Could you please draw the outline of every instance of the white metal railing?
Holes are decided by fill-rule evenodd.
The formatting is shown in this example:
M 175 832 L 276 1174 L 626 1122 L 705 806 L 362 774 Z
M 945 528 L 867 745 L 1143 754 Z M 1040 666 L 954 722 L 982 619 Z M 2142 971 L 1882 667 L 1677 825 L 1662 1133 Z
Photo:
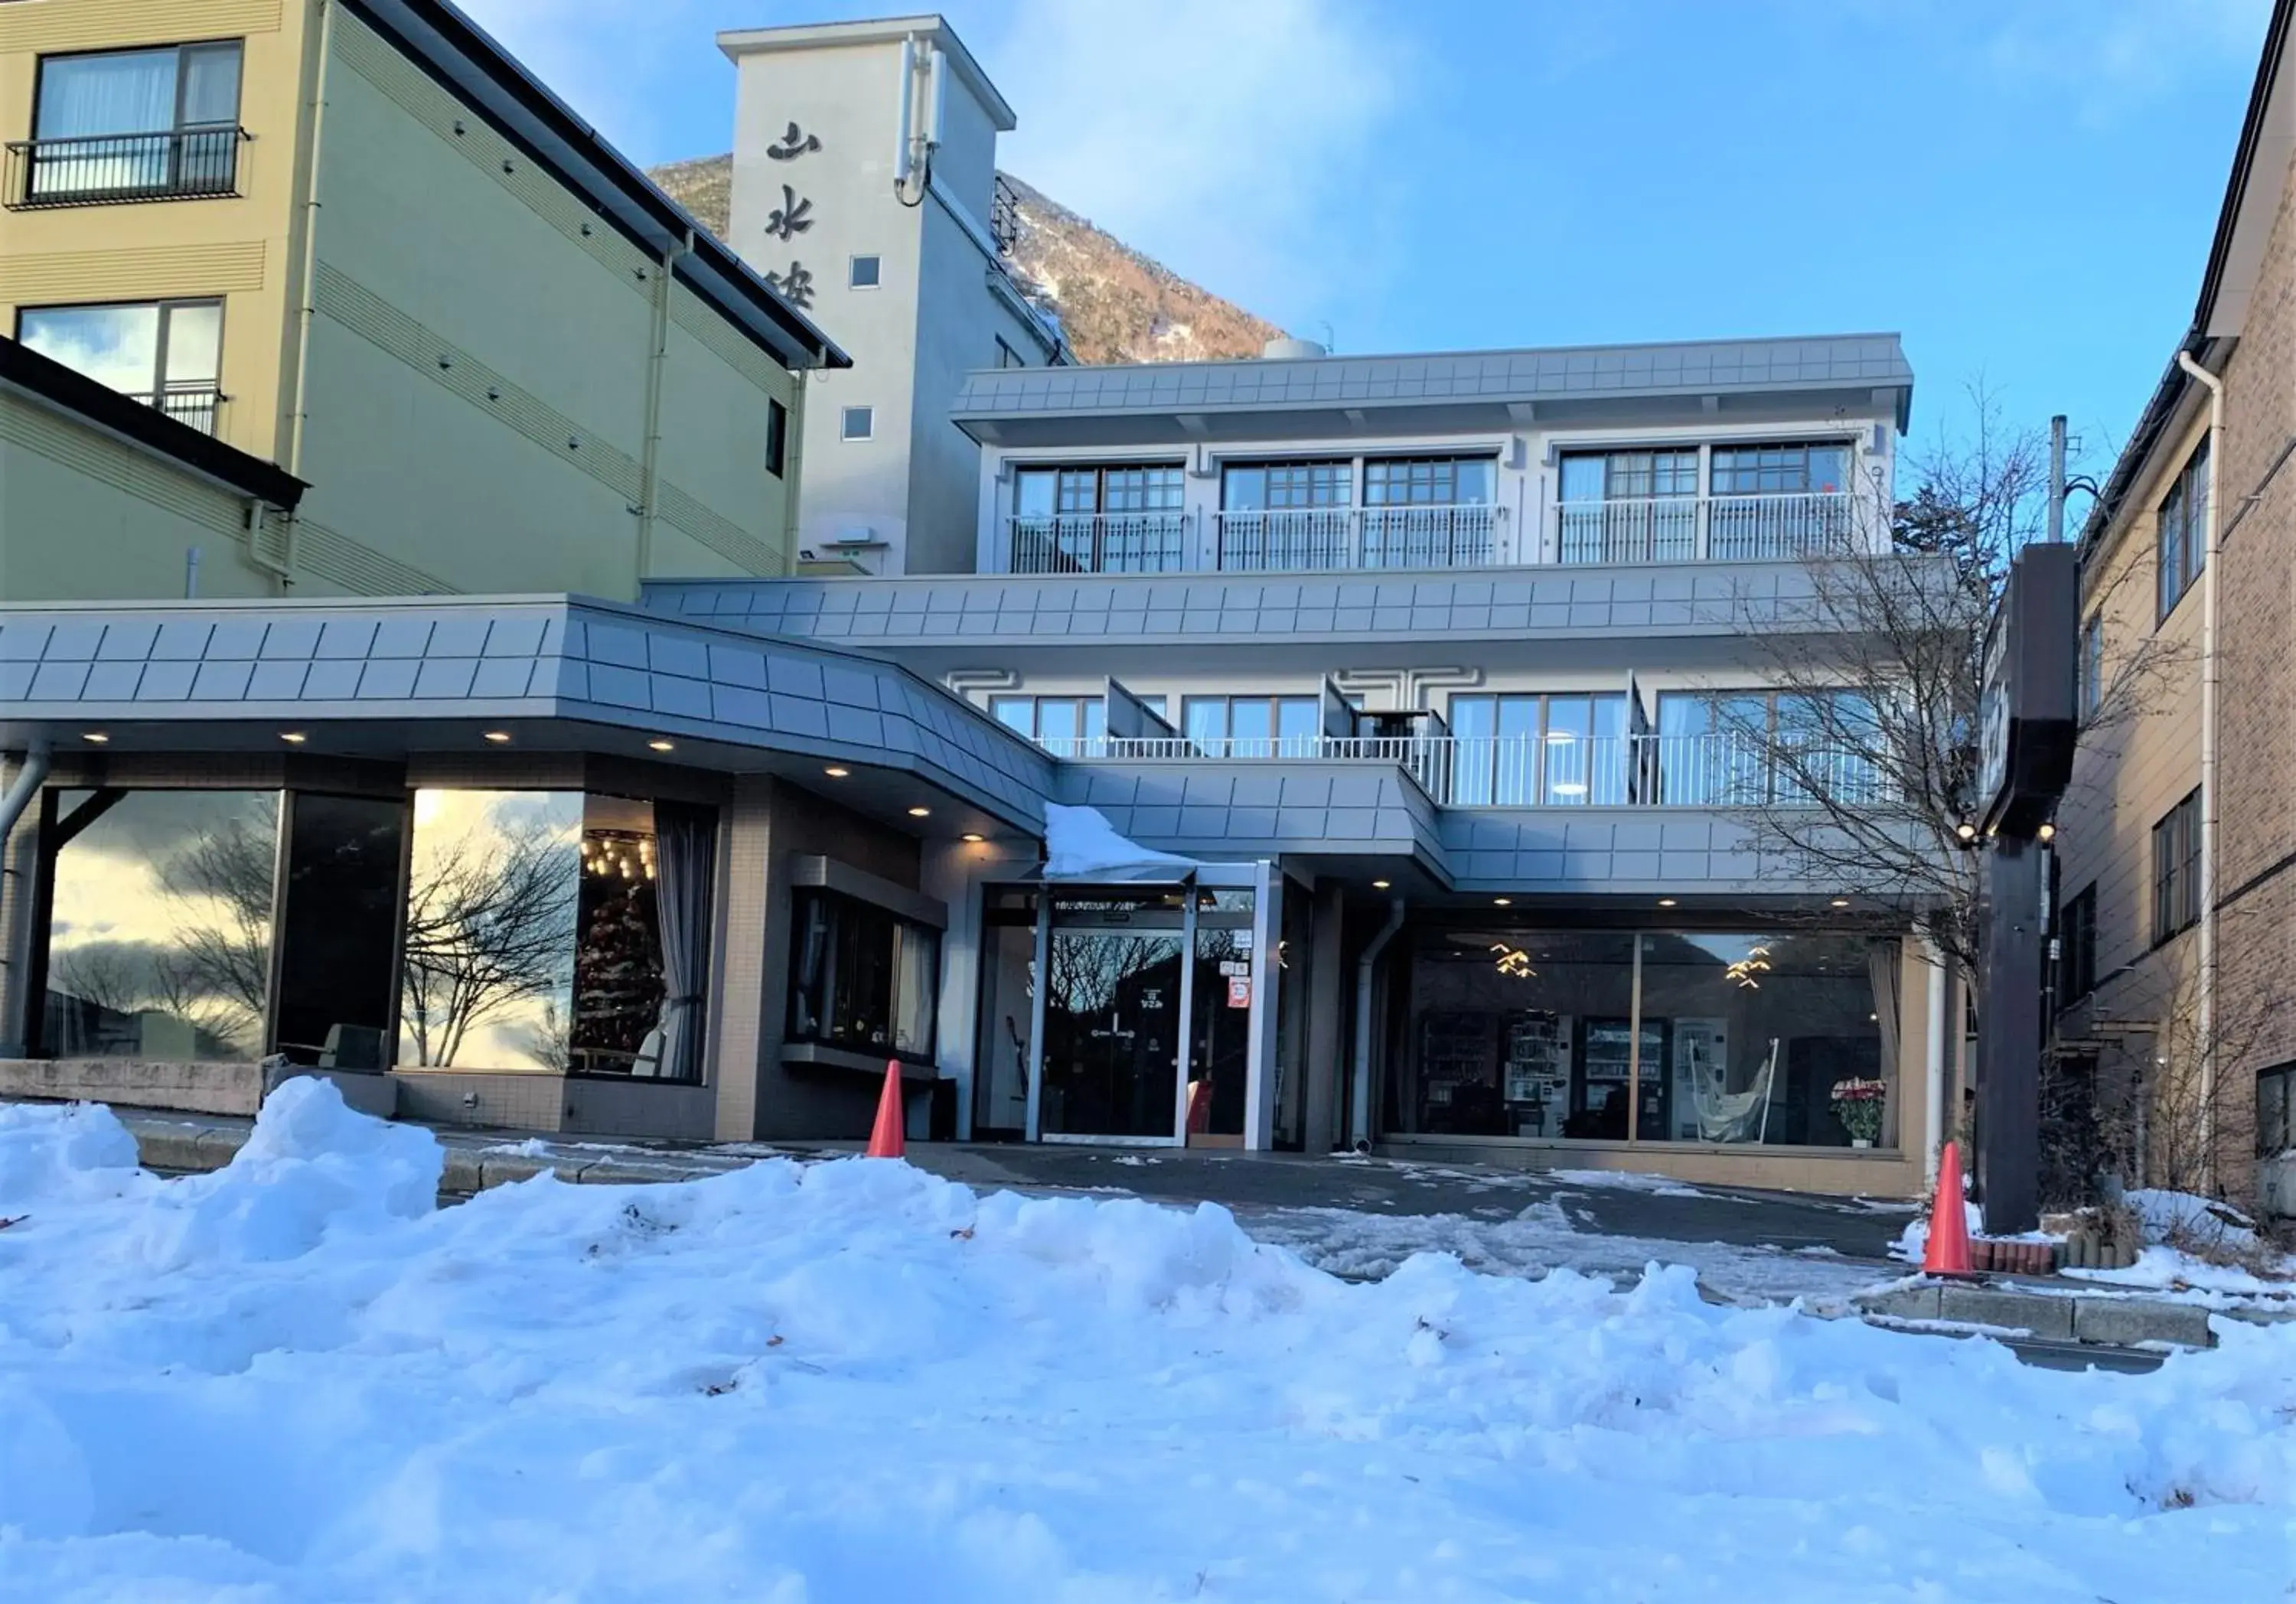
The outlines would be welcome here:
M 1827 800 L 1847 805 L 1874 805 L 1886 800 L 1889 791 L 1877 764 L 1863 752 L 1809 747 L 1795 749 L 1734 732 L 1679 736 L 1290 736 L 1201 739 L 1184 737 L 1109 737 L 1044 742 L 1056 756 L 1089 760 L 1308 760 L 1386 763 L 1406 767 L 1435 801 L 1456 807 L 1637 806 L 1744 807 Z
M 1185 510 L 1132 512 L 1019 515 L 1007 520 L 1010 572 L 1017 574 L 1134 573 L 1175 572 L 1187 567 L 1190 520 Z
M 1711 561 L 1772 560 L 1856 550 L 1855 498 L 1847 491 L 1751 495 L 1693 495 L 1560 503 L 1554 510 L 1558 561 L 1567 564 L 1627 564 Z
M 1213 567 L 1221 571 L 1311 571 L 1341 569 L 1390 569 L 1489 566 L 1506 560 L 1504 543 L 1505 508 L 1487 503 L 1309 508 L 1265 511 L 1224 510 L 1213 513 Z

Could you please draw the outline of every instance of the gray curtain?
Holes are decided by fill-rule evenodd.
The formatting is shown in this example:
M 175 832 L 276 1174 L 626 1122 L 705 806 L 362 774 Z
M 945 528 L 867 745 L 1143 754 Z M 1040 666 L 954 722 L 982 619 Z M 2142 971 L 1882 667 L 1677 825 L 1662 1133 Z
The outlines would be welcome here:
M 654 804 L 657 875 L 656 893 L 665 993 L 660 1012 L 661 1044 L 659 1072 L 664 1078 L 699 1081 L 706 1027 L 706 1003 L 717 818 L 714 808 L 690 804 L 659 800 Z
M 1869 968 L 1880 1045 L 1880 1075 L 1891 1087 L 1885 1106 L 1885 1120 L 1880 1144 L 1893 1147 L 1897 1139 L 1898 1100 L 1904 1084 L 1898 1061 L 1900 1003 L 1901 943 L 1897 939 L 1877 938 L 1869 943 Z

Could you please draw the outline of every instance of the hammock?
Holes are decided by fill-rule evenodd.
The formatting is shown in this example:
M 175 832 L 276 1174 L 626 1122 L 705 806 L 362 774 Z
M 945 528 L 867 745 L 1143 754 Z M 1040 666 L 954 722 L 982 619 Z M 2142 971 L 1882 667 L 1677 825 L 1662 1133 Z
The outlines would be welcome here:
M 1747 1091 L 1732 1094 L 1709 1091 L 1704 1076 L 1693 1080 L 1693 1092 L 1701 1138 L 1710 1142 L 1761 1142 L 1766 1140 L 1767 1117 L 1779 1052 L 1779 1038 L 1771 1038 L 1767 1060 Z

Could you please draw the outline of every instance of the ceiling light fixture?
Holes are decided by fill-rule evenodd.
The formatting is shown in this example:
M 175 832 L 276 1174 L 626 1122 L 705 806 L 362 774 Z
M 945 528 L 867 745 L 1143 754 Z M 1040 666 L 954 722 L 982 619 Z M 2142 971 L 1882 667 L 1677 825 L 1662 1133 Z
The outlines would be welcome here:
M 108 733 L 101 732 L 85 732 L 80 738 L 86 742 L 99 745 L 108 743 L 111 738 Z
M 483 739 L 489 743 L 497 744 L 505 744 L 510 742 L 512 738 L 510 732 L 504 731 L 488 731 L 483 732 Z
M 840 779 L 849 777 L 850 770 L 841 765 L 830 765 L 824 769 L 824 773 L 829 777 Z
M 968 831 L 963 833 L 961 839 L 967 843 L 978 844 L 982 842 L 987 839 L 980 832 Z
M 1850 899 L 1844 897 L 1835 897 L 1831 900 L 1831 906 L 1837 909 L 1846 908 L 1850 905 Z
M 1978 832 L 1975 824 L 1967 821 L 1963 821 L 1956 826 L 1956 833 L 1959 839 L 1965 842 L 1974 839 Z
M 1676 906 L 1677 899 L 1670 896 L 1658 898 L 1658 905 L 1663 908 L 1670 908 Z
M 280 738 L 283 742 L 292 745 L 304 744 L 308 740 L 308 735 L 301 732 L 281 732 Z
M 907 810 L 908 815 L 916 818 L 923 818 L 930 815 L 931 809 L 923 805 L 911 806 Z
M 1391 883 L 1389 880 L 1381 879 L 1373 880 L 1371 884 L 1374 889 L 1385 890 L 1390 888 Z
M 1501 896 L 1494 898 L 1494 904 L 1500 907 L 1512 906 L 1512 898 Z
M 2053 822 L 2045 822 L 2038 827 L 2038 835 L 2039 840 L 2046 843 L 2053 840 L 2056 833 L 2056 828 Z
M 657 752 L 666 752 L 674 749 L 674 742 L 667 739 L 658 738 L 647 741 L 648 749 Z

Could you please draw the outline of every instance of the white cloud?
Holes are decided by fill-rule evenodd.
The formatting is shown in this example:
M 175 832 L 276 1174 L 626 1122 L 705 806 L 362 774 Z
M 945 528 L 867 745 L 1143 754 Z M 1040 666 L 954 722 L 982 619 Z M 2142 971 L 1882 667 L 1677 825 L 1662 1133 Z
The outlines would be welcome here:
M 1348 0 L 1020 0 L 1005 31 L 974 45 L 1021 120 L 1001 143 L 1000 164 L 1188 278 L 1279 323 L 1303 323 L 1333 291 L 1345 266 L 1332 248 L 1332 223 L 1370 209 L 1350 201 L 1373 143 L 1398 103 L 1412 64 L 1397 17 Z
M 2108 121 L 2187 83 L 2195 72 L 2213 69 L 2228 56 L 2253 62 L 2260 48 L 2270 7 L 2269 0 L 2090 0 L 2079 5 L 2008 11 L 2008 20 L 1984 41 L 1987 61 L 1995 72 L 2020 85 L 2046 85 L 2068 90 L 2084 121 Z

